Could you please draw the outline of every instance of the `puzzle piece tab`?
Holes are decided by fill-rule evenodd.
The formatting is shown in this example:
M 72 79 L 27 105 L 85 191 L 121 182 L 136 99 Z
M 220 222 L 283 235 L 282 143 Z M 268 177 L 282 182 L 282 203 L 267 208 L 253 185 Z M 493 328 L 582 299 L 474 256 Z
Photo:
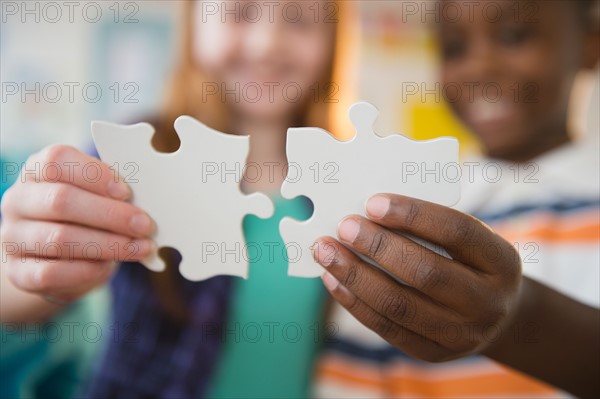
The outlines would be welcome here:
M 282 187 L 282 196 L 289 199 L 303 194 L 313 201 L 314 212 L 311 218 L 302 222 L 286 217 L 280 223 L 280 232 L 288 250 L 289 266 L 288 275 L 300 277 L 319 277 L 324 269 L 314 261 L 311 251 L 314 240 L 325 235 L 336 237 L 336 227 L 343 217 L 352 214 L 363 214 L 368 197 L 378 193 L 391 193 L 404 195 L 448 206 L 456 204 L 460 197 L 460 178 L 458 160 L 458 142 L 455 138 L 445 137 L 424 141 L 415 141 L 401 135 L 393 135 L 383 138 L 377 137 L 372 129 L 379 112 L 374 106 L 366 102 L 359 102 L 350 107 L 350 118 L 356 130 L 355 138 L 342 143 L 324 130 L 316 128 L 292 128 L 288 130 L 287 151 L 289 166 L 288 175 Z
M 246 278 L 248 274 L 248 259 L 244 257 L 245 243 L 242 227 L 242 219 L 247 214 L 254 214 L 264 219 L 273 215 L 273 204 L 266 195 L 255 193 L 247 196 L 240 191 L 239 184 L 249 148 L 248 136 L 237 136 L 225 134 L 210 128 L 187 115 L 176 119 L 175 128 L 182 144 L 175 153 L 159 153 L 152 148 L 151 141 L 154 131 L 152 126 L 144 123 L 127 126 L 98 122 L 92 122 L 92 136 L 101 159 L 115 169 L 129 184 L 133 192 L 132 203 L 148 212 L 157 224 L 157 232 L 153 238 L 158 247 L 173 247 L 181 253 L 180 273 L 186 278 L 193 281 L 203 280 L 218 275 L 232 275 Z M 166 269 L 156 250 L 150 257 L 142 262 L 149 270 L 160 271 Z

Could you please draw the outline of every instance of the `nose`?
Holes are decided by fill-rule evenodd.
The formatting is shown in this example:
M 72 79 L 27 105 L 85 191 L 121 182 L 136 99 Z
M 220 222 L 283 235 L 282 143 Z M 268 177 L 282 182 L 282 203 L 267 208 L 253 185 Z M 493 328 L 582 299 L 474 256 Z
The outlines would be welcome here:
M 250 60 L 256 61 L 271 57 L 275 54 L 281 42 L 281 30 L 279 24 L 275 21 L 270 21 L 267 19 L 254 23 L 248 24 L 247 28 L 245 32 L 245 37 L 243 43 L 243 50 L 247 59 Z
M 481 35 L 471 43 L 471 47 L 468 52 L 464 65 L 464 74 L 470 81 L 491 82 L 498 78 L 501 64 L 499 57 L 499 51 L 496 49 L 491 41 L 482 35 Z

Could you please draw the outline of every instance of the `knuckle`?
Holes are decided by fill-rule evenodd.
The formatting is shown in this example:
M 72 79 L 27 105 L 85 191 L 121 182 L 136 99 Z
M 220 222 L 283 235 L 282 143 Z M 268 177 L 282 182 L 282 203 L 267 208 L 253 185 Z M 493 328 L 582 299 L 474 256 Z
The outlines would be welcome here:
M 374 326 L 374 330 L 381 336 L 385 338 L 392 338 L 396 336 L 398 331 L 398 325 L 391 320 L 387 318 L 383 317 L 376 317 L 372 324 Z
M 417 221 L 420 217 L 422 213 L 421 207 L 417 202 L 413 201 L 411 201 L 407 211 L 405 215 L 405 224 L 408 226 L 413 226 Z
M 360 302 L 358 298 L 354 295 L 352 294 L 350 295 L 345 295 L 344 301 L 344 305 L 348 311 L 353 312 L 359 311 L 360 309 Z M 335 290 L 339 292 L 340 288 L 339 285 Z
M 46 203 L 50 211 L 59 214 L 64 212 L 67 210 L 69 202 L 71 195 L 71 190 L 67 185 L 57 184 L 52 186 L 48 191 L 46 195 Z
M 32 279 L 33 281 L 33 288 L 34 290 L 42 292 L 50 290 L 53 288 L 53 283 L 54 279 L 53 272 L 53 262 L 43 262 L 45 263 L 40 263 L 33 273 Z
M 426 291 L 442 288 L 448 284 L 450 278 L 448 273 L 441 268 L 435 267 L 432 263 L 424 261 L 418 261 L 414 267 L 413 278 L 415 286 Z
M 72 147 L 66 145 L 58 144 L 48 146 L 43 152 L 43 156 L 42 158 L 44 164 L 59 163 L 63 161 L 68 155 L 72 151 Z
M 413 320 L 415 315 L 414 308 L 408 299 L 404 295 L 394 294 L 382 294 L 379 307 L 385 316 L 393 320 L 401 320 L 404 322 L 409 322 Z
M 46 239 L 45 246 L 52 245 L 56 245 L 60 247 L 64 246 L 68 242 L 69 238 L 69 230 L 67 226 L 60 224 L 51 230 Z
M 361 279 L 361 270 L 359 266 L 352 262 L 347 269 L 348 270 L 341 282 L 344 286 L 350 289 L 356 287 L 359 283 Z
M 369 244 L 368 251 L 368 255 L 373 258 L 379 259 L 382 255 L 386 253 L 386 250 L 388 246 L 388 238 L 385 233 L 381 232 L 376 232 L 372 237 L 372 239 Z
M 106 207 L 104 211 L 105 220 L 109 221 L 118 220 L 126 221 L 126 222 L 132 217 L 128 215 L 124 215 L 121 211 L 122 211 L 121 204 L 117 203 L 112 203 L 107 206 Z
M 449 236 L 455 235 L 456 239 L 456 244 L 474 244 L 474 239 L 476 235 L 476 229 L 472 221 L 467 217 L 458 217 L 448 222 L 446 228 L 446 234 Z
M 487 326 L 491 326 L 503 321 L 510 313 L 509 305 L 506 300 L 503 294 L 498 293 L 492 296 L 488 296 L 482 304 L 480 300 L 481 305 L 473 308 L 473 312 L 470 316 L 471 324 L 477 326 L 481 329 Z
M 500 268 L 508 278 L 518 279 L 522 272 L 522 260 L 520 255 L 517 249 L 512 245 L 505 243 L 503 251 L 505 251 L 505 256 L 503 257 L 505 260 L 504 267 Z
M 507 317 L 510 312 L 509 306 L 507 302 L 502 298 L 498 298 L 492 305 L 487 313 L 485 323 L 488 325 L 494 325 L 500 321 L 502 321 Z
M 482 299 L 489 297 L 489 289 L 487 285 L 482 283 L 478 280 L 467 280 L 462 282 L 461 296 L 464 298 L 464 304 L 475 304 L 481 302 Z M 480 308 L 477 306 L 469 306 L 464 310 L 465 315 L 473 314 L 475 310 Z

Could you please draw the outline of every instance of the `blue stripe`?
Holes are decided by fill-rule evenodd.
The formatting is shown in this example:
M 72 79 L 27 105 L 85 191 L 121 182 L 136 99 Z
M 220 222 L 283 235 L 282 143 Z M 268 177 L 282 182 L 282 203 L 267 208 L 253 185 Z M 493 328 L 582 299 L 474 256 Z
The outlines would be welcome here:
M 600 198 L 595 199 L 565 200 L 558 202 L 542 204 L 526 205 L 518 205 L 502 212 L 489 214 L 475 214 L 474 216 L 482 220 L 487 223 L 529 213 L 544 211 L 544 212 L 567 213 L 591 209 L 600 207 Z
M 361 362 L 368 362 L 383 365 L 395 361 L 401 361 L 407 363 L 417 363 L 427 365 L 431 365 L 431 363 L 415 359 L 406 354 L 400 350 L 390 345 L 378 348 L 367 347 L 343 338 L 338 337 L 325 341 L 324 348 L 325 352 L 332 353 L 338 353 Z M 470 356 L 460 359 L 460 363 L 471 363 L 481 361 L 482 356 Z

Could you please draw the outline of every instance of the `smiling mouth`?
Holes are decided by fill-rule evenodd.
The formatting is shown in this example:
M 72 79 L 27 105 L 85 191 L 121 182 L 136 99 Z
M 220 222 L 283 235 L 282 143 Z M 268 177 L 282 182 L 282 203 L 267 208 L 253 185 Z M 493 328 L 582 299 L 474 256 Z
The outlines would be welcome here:
M 466 106 L 466 116 L 468 121 L 475 127 L 487 127 L 491 125 L 505 124 L 513 120 L 516 114 L 516 106 L 508 100 L 502 98 L 495 102 L 485 98 L 478 97 Z
M 235 72 L 238 77 L 246 81 L 259 82 L 278 82 L 285 78 L 289 73 L 289 68 L 281 67 L 266 66 L 262 65 L 259 65 L 250 67 L 246 66 L 238 68 Z

